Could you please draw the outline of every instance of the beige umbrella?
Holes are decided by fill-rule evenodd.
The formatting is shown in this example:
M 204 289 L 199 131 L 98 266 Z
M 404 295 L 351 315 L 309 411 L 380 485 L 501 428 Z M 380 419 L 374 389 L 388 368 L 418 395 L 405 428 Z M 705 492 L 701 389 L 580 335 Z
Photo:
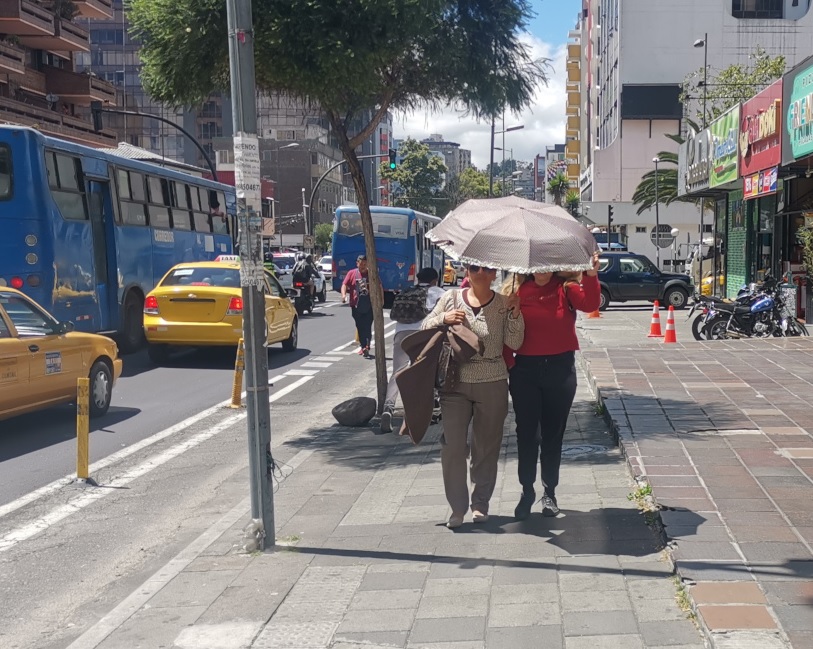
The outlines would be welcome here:
M 431 230 L 426 236 L 448 254 L 464 263 L 486 266 L 516 273 L 591 270 L 593 255 L 599 250 L 593 234 L 561 207 L 529 200 L 514 196 L 500 198 L 468 200 L 447 215 L 442 222 Z

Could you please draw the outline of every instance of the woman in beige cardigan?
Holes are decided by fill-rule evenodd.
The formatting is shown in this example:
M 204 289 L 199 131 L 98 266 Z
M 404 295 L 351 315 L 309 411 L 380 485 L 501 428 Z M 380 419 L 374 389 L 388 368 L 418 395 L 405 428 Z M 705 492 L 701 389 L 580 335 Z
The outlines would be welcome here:
M 474 523 L 482 523 L 488 520 L 489 502 L 494 490 L 505 419 L 508 411 L 508 375 L 502 353 L 504 344 L 515 351 L 521 346 L 524 335 L 524 323 L 516 295 L 504 296 L 492 290 L 491 286 L 496 278 L 496 270 L 475 265 L 467 265 L 470 288 L 448 291 L 438 302 L 422 324 L 423 329 L 443 325 L 464 324 L 479 336 L 484 346 L 484 351 L 459 368 L 459 380 L 440 393 L 443 430 L 441 461 L 446 497 L 453 511 L 446 525 L 452 530 L 462 525 L 466 511 L 471 508 Z M 470 423 L 472 427 L 469 469 L 473 490 L 468 494 L 466 462 L 468 454 L 467 435 Z

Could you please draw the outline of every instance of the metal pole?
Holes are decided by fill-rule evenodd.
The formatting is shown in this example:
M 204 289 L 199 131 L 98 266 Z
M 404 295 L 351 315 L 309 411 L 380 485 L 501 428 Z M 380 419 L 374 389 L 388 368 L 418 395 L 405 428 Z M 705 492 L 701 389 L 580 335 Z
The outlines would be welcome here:
M 703 272 L 703 252 L 704 230 L 705 200 L 705 198 L 701 198 L 700 215 L 700 241 L 698 255 L 699 253 L 699 290 L 702 294 Z
M 703 103 L 703 119 L 702 121 L 704 130 L 706 128 L 707 118 L 707 108 L 706 104 L 707 98 L 707 82 L 708 60 L 708 33 L 704 33 L 704 80 Z
M 493 197 L 493 169 L 494 159 L 495 129 L 495 119 L 492 115 L 491 125 L 490 148 L 489 180 L 489 192 L 488 194 L 489 198 Z
M 656 260 L 656 265 L 659 270 L 661 268 L 660 259 L 660 232 L 659 209 L 659 174 L 658 165 L 659 161 L 656 157 L 655 162 L 655 169 L 656 173 L 655 180 L 655 221 L 656 225 L 655 230 Z
M 309 206 L 306 202 L 306 191 L 304 187 L 301 188 L 302 203 L 304 224 L 304 231 L 306 236 L 310 234 L 310 228 L 309 224 L 310 216 L 310 211 Z
M 256 121 L 255 76 L 251 0 L 227 0 L 227 22 L 229 42 L 230 79 L 234 130 L 235 185 L 237 192 L 240 233 L 241 283 L 244 307 L 243 318 L 243 334 L 246 356 L 247 429 L 252 523 L 246 529 L 246 549 L 261 549 L 275 544 L 273 491 L 270 487 L 273 466 L 270 462 L 270 414 L 267 353 L 265 347 L 264 270 L 262 261 L 260 160 Z
M 506 182 L 505 175 L 505 126 L 504 111 L 503 109 L 502 122 L 502 165 L 501 170 L 502 174 L 502 178 L 501 195 L 504 196 L 505 194 L 505 186 Z

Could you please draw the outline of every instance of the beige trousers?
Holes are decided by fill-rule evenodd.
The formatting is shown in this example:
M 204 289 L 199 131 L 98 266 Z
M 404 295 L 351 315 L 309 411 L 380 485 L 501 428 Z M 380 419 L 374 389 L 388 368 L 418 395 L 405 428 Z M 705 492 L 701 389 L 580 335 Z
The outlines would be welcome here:
M 495 488 L 500 450 L 502 444 L 504 425 L 508 410 L 508 382 L 503 380 L 489 383 L 459 383 L 454 392 L 441 393 L 441 405 L 443 430 L 441 461 L 446 496 L 454 514 L 463 515 L 471 505 L 472 510 L 488 513 L 490 499 Z M 468 431 L 472 423 L 471 445 L 470 476 L 473 487 L 470 499 L 467 485 Z

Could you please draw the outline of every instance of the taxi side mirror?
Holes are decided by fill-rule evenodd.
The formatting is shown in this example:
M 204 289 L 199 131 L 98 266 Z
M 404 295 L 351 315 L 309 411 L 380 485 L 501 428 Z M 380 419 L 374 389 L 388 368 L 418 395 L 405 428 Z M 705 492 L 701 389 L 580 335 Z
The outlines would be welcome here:
M 293 289 L 287 289 L 286 292 L 288 297 L 291 298 L 296 298 L 298 295 L 297 291 Z
M 55 333 L 58 335 L 63 335 L 70 332 L 74 331 L 75 327 L 74 323 L 69 321 L 64 321 L 66 322 L 61 322 L 57 324 Z

